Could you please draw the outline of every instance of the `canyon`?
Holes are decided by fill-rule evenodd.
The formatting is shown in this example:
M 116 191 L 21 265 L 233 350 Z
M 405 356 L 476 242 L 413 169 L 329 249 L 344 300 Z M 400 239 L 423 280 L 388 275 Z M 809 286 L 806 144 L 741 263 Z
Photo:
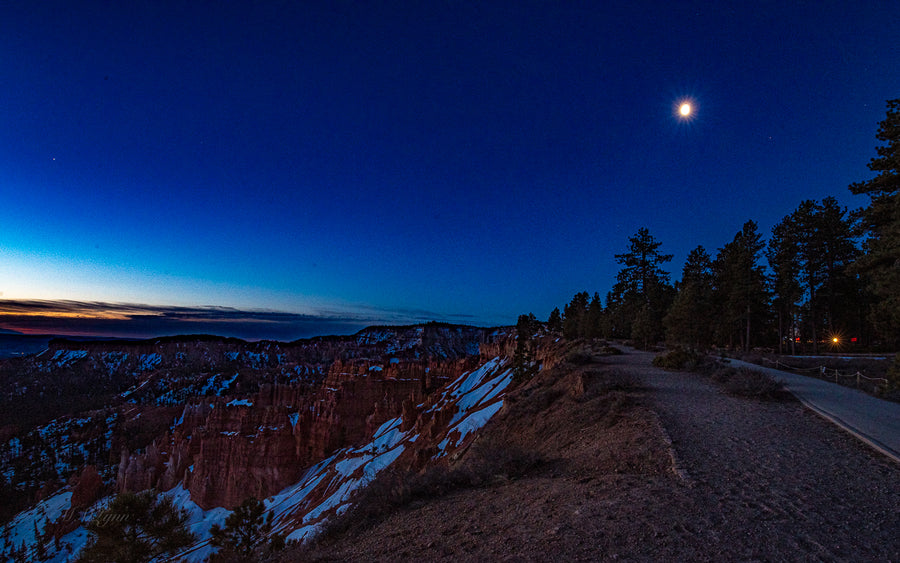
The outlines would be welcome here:
M 56 339 L 40 354 L 0 361 L 0 387 L 6 407 L 0 455 L 4 487 L 18 494 L 18 507 L 44 513 L 18 541 L 27 545 L 52 538 L 57 545 L 78 544 L 82 521 L 104 500 L 117 493 L 154 489 L 160 494 L 174 494 L 198 512 L 222 514 L 251 497 L 267 499 L 300 482 L 315 467 L 339 452 L 359 461 L 359 449 L 390 427 L 392 437 L 428 435 L 431 439 L 403 445 L 410 466 L 462 445 L 468 430 L 451 429 L 465 410 L 436 391 L 488 364 L 509 384 L 510 374 L 497 357 L 511 345 L 507 331 L 433 323 L 408 327 L 374 327 L 348 337 L 319 338 L 289 343 L 254 342 L 203 336 L 164 338 L 149 341 L 74 342 Z M 56 405 L 64 403 L 64 393 L 87 409 L 60 414 Z M 311 529 L 303 511 L 291 508 L 296 527 Z M 49 397 L 49 408 L 42 413 L 29 407 Z M 305 500 L 329 497 L 325 486 Z M 56 517 L 46 504 L 52 500 L 61 507 Z M 18 545 L 13 539 L 0 548 L 7 553 Z M 289 535 L 294 528 L 282 522 L 281 531 Z M 51 560 L 65 560 L 62 547 Z

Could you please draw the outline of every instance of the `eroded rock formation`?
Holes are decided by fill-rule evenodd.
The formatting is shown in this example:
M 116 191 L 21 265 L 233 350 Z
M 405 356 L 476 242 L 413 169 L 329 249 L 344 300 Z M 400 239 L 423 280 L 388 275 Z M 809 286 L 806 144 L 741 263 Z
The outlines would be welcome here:
M 289 383 L 264 383 L 251 395 L 196 398 L 184 407 L 183 413 L 168 432 L 158 438 L 141 453 L 122 452 L 116 487 L 121 491 L 137 491 L 149 488 L 168 490 L 183 481 L 193 500 L 204 509 L 220 506 L 232 509 L 249 496 L 264 498 L 295 482 L 305 469 L 328 456 L 333 450 L 365 441 L 384 422 L 402 415 L 405 426 L 428 425 L 417 408 L 436 389 L 478 364 L 477 346 L 489 339 L 483 330 L 479 334 L 442 327 L 429 331 L 419 326 L 404 331 L 404 338 L 390 338 L 377 330 L 357 337 L 330 362 L 323 378 Z M 327 347 L 334 354 L 335 342 L 309 342 L 313 348 Z M 427 415 L 440 417 L 453 416 L 440 412 Z

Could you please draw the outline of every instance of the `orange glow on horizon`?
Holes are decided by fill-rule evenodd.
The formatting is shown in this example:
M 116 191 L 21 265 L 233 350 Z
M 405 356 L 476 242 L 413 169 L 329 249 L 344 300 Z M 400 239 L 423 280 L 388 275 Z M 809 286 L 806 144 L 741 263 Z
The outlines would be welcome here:
M 138 309 L 128 305 L 118 306 L 94 307 L 90 304 L 62 301 L 58 302 L 37 300 L 22 302 L 17 301 L 5 302 L 0 298 L 0 317 L 19 317 L 69 319 L 118 320 L 129 320 L 139 316 L 152 317 L 163 315 L 152 310 Z M 30 304 L 36 304 L 37 308 L 31 308 Z
M 78 312 L 56 311 L 27 312 L 25 311 L 6 311 L 0 310 L 0 315 L 6 315 L 20 317 L 42 317 L 68 319 L 76 318 L 77 319 L 93 319 L 116 320 L 127 320 L 135 316 L 126 314 L 114 312 L 96 312 L 88 313 Z

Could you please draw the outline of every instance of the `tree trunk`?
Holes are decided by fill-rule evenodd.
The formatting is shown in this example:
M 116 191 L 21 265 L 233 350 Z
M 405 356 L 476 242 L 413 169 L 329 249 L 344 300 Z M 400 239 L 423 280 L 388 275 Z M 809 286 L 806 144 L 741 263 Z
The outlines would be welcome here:
M 790 331 L 791 353 L 792 355 L 796 355 L 796 324 L 795 317 L 794 313 L 791 313 L 790 318 L 791 322 L 790 323 Z
M 783 333 L 782 314 L 780 310 L 778 313 L 778 325 L 779 345 L 778 349 L 779 355 L 783 354 L 783 339 L 784 335 Z
M 811 321 L 812 348 L 812 354 L 817 356 L 818 352 L 817 339 L 816 328 L 816 324 L 814 318 L 812 318 Z
M 745 351 L 750 352 L 750 340 L 751 318 L 751 314 L 750 307 L 749 303 L 747 307 L 746 330 Z

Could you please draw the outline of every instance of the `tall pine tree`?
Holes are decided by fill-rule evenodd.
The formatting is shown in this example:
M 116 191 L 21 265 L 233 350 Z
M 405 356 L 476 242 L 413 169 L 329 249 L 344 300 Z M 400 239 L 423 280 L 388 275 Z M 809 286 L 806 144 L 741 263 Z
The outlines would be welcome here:
M 598 293 L 595 292 L 588 306 L 587 312 L 584 318 L 582 331 L 585 338 L 597 338 L 601 336 L 604 317 L 604 312 L 601 299 Z
M 778 324 L 779 346 L 779 353 L 784 353 L 784 342 L 789 339 L 792 353 L 796 352 L 797 323 L 801 301 L 804 293 L 800 283 L 801 266 L 799 252 L 799 239 L 801 234 L 790 216 L 786 216 L 774 227 L 766 251 L 766 255 L 771 272 L 769 283 Z
M 540 328 L 541 324 L 532 313 L 519 315 L 516 327 L 516 347 L 513 360 L 513 375 L 515 380 L 520 381 L 530 378 L 536 371 L 534 364 L 534 346 L 533 337 Z
M 664 320 L 667 343 L 690 347 L 700 350 L 708 348 L 711 343 L 712 335 L 710 328 L 713 314 L 712 305 L 713 277 L 711 257 L 701 245 L 690 252 L 683 268 L 681 283 L 677 284 L 678 293 Z
M 662 269 L 662 265 L 672 260 L 672 254 L 662 254 L 659 250 L 662 243 L 656 240 L 646 228 L 640 228 L 636 234 L 629 238 L 629 247 L 627 252 L 615 255 L 616 261 L 623 267 L 617 275 L 617 281 L 607 299 L 607 313 L 611 320 L 614 336 L 631 338 L 633 325 L 636 320 L 640 320 L 640 345 L 646 347 L 663 337 L 662 320 L 674 297 L 674 291 L 669 282 L 669 273 Z
M 865 244 L 866 253 L 856 261 L 855 270 L 865 274 L 870 281 L 875 303 L 871 311 L 871 318 L 878 332 L 893 347 L 900 345 L 900 98 L 887 101 L 887 117 L 880 123 L 876 138 L 886 144 L 876 148 L 877 157 L 870 160 L 867 167 L 878 175 L 870 180 L 851 184 L 849 188 L 852 193 L 869 195 L 870 203 L 861 216 L 860 228 L 869 237 Z
M 827 197 L 820 203 L 813 200 L 805 200 L 773 230 L 773 238 L 770 242 L 768 256 L 775 275 L 776 304 L 781 308 L 789 308 L 792 304 L 784 298 L 796 298 L 796 287 L 787 278 L 790 274 L 795 277 L 806 299 L 802 308 L 804 320 L 805 335 L 811 340 L 814 354 L 818 351 L 819 342 L 826 337 L 853 332 L 859 335 L 859 322 L 862 292 L 856 275 L 848 272 L 848 267 L 858 254 L 846 208 L 841 208 L 834 197 Z
M 575 294 L 569 304 L 564 307 L 564 312 L 562 324 L 564 336 L 568 339 L 573 339 L 585 336 L 582 331 L 584 326 L 589 307 L 589 295 L 586 291 Z
M 560 311 L 556 306 L 550 314 L 547 323 L 547 327 L 549 331 L 554 332 L 558 332 L 562 331 L 563 326 L 562 321 L 562 317 Z
M 715 282 L 714 300 L 719 314 L 716 319 L 718 340 L 733 346 L 739 344 L 745 351 L 749 351 L 762 334 L 768 310 L 768 297 L 764 269 L 759 263 L 760 254 L 764 246 L 756 223 L 752 220 L 746 222 L 741 231 L 737 233 L 732 241 L 720 249 L 714 262 Z
M 861 290 L 857 276 L 848 272 L 848 267 L 857 259 L 859 252 L 852 235 L 852 222 L 845 207 L 841 207 L 834 197 L 825 197 L 816 209 L 814 234 L 819 240 L 817 245 L 821 250 L 819 265 L 822 271 L 822 285 L 819 291 L 820 304 L 819 309 L 823 314 L 823 327 L 831 336 L 847 334 L 852 331 L 858 333 L 856 312 L 861 301 Z

